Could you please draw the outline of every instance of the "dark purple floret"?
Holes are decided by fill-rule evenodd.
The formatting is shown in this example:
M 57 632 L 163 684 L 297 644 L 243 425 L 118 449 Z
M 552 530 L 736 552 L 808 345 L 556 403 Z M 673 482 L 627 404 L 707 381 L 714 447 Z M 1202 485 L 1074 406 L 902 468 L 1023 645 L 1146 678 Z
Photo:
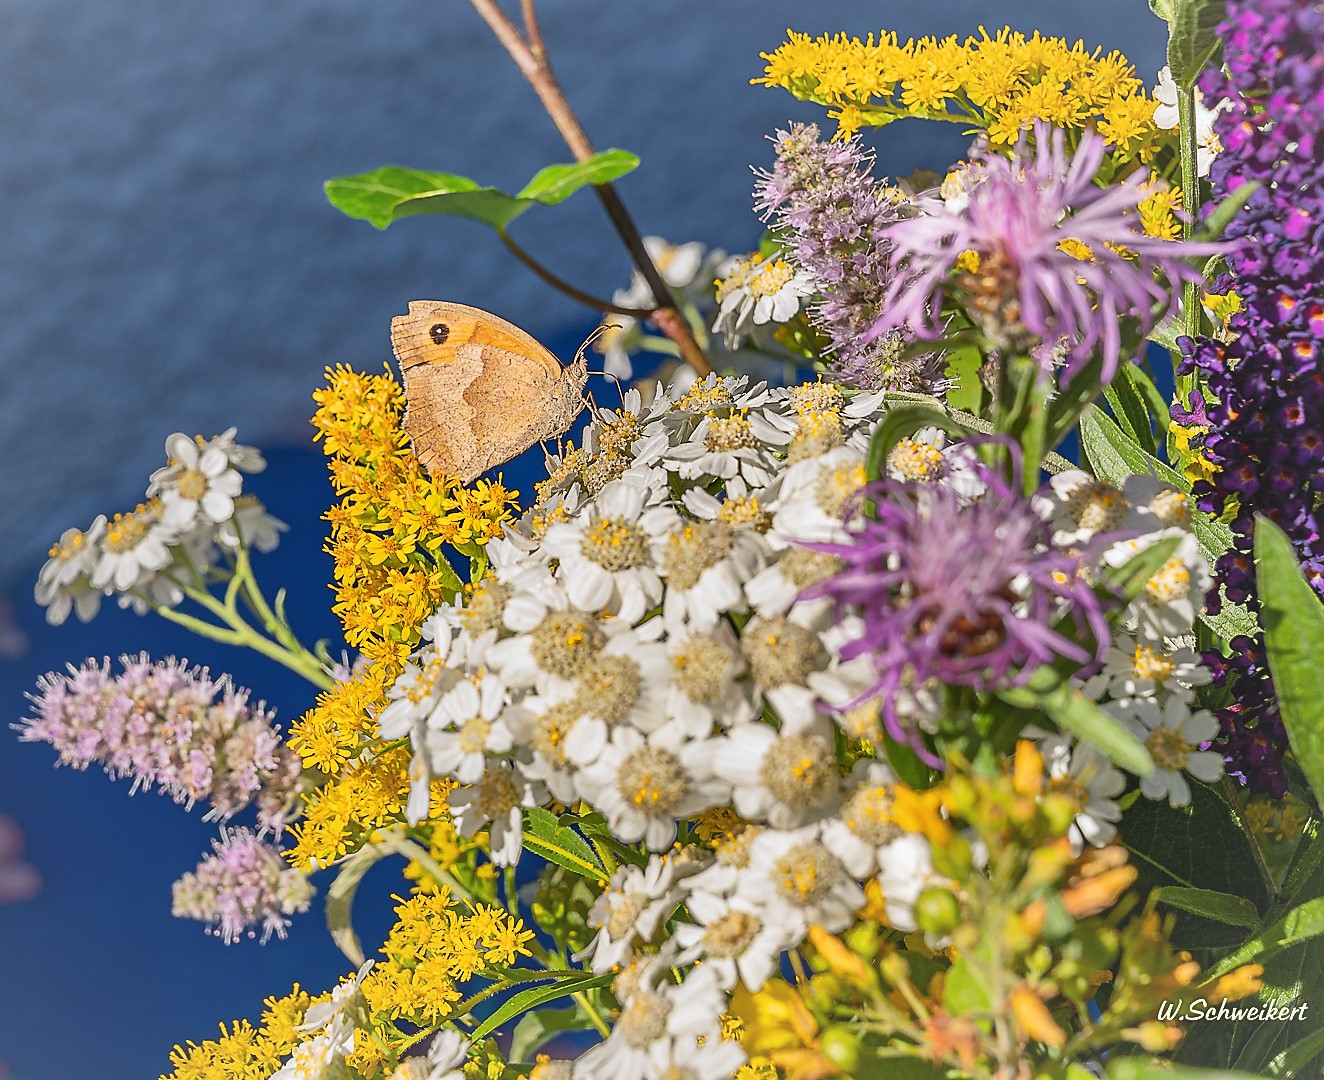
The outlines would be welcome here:
M 1207 99 L 1231 98 L 1236 104 L 1215 119 L 1215 132 L 1225 149 L 1214 161 L 1210 179 L 1217 194 L 1226 194 L 1253 180 L 1261 185 L 1225 231 L 1238 244 L 1227 260 L 1242 308 L 1228 319 L 1226 341 L 1206 338 L 1186 342 L 1185 373 L 1199 372 L 1209 392 L 1188 410 L 1173 409 L 1178 423 L 1207 426 L 1203 450 L 1218 472 L 1193 488 L 1198 507 L 1219 516 L 1230 512 L 1234 544 L 1215 566 L 1226 597 L 1255 609 L 1253 534 L 1255 516 L 1262 513 L 1281 526 L 1292 540 L 1307 579 L 1324 596 L 1324 542 L 1321 538 L 1319 504 L 1324 495 L 1324 375 L 1318 361 L 1324 329 L 1324 157 L 1319 139 L 1324 119 L 1324 9 L 1295 0 L 1232 0 L 1221 28 L 1228 74 L 1208 72 L 1201 85 Z M 1231 686 L 1238 702 L 1220 713 L 1222 732 L 1218 745 L 1233 771 L 1254 791 L 1280 795 L 1287 789 L 1280 765 L 1287 743 L 1261 641 L 1238 638 L 1230 657 L 1210 656 L 1219 683 Z

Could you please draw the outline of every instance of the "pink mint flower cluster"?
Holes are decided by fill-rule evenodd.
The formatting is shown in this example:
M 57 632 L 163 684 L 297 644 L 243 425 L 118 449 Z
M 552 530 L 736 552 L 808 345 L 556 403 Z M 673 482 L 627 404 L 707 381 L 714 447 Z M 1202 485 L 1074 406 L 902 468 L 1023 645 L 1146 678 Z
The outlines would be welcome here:
M 208 817 L 224 821 L 253 804 L 261 830 L 280 833 L 296 807 L 300 772 L 299 758 L 284 744 L 273 714 L 262 703 L 252 704 L 248 691 L 234 687 L 227 675 L 213 680 L 206 669 L 173 658 L 153 663 L 145 654 L 121 659 L 122 672 L 112 676 L 109 660 L 89 660 L 65 674 L 51 672 L 38 681 L 39 693 L 30 696 L 33 714 L 16 726 L 21 740 L 47 742 L 57 750 L 61 763 L 82 770 L 97 762 L 114 778 L 133 777 L 134 789 L 156 787 L 181 804 L 210 803 Z

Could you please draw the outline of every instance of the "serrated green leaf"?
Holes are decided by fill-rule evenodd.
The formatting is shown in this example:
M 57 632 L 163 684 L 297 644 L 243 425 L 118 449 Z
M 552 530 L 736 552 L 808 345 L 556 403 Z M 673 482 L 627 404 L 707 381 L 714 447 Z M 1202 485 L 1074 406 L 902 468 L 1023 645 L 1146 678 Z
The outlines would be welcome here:
M 541 169 L 517 195 L 518 199 L 535 201 L 544 205 L 555 205 L 586 185 L 599 185 L 609 183 L 637 168 L 641 161 L 634 153 L 620 149 L 609 149 L 595 154 L 581 162 L 553 165 Z
M 1301 574 L 1296 553 L 1286 534 L 1263 516 L 1257 518 L 1254 542 L 1257 590 L 1260 596 L 1268 662 L 1290 746 L 1314 793 L 1324 793 L 1324 725 L 1319 721 L 1324 692 L 1324 603 Z
M 604 880 L 609 876 L 586 840 L 572 829 L 561 825 L 551 812 L 539 807 L 524 809 L 524 846 L 541 857 L 584 877 L 594 880 Z
M 381 230 L 401 218 L 423 214 L 437 214 L 468 218 L 502 230 L 533 206 L 557 204 L 584 185 L 606 183 L 636 168 L 640 160 L 626 150 L 606 150 L 581 162 L 544 167 L 515 197 L 490 186 L 484 186 L 467 177 L 390 165 L 362 174 L 331 179 L 323 185 L 329 201 L 349 217 L 367 220 Z
M 1226 924 L 1254 928 L 1259 926 L 1260 917 L 1255 905 L 1245 898 L 1212 890 L 1175 886 L 1167 886 L 1157 890 L 1158 900 L 1172 907 Z
M 546 1042 L 565 1032 L 582 1030 L 590 1026 L 581 1015 L 579 1009 L 572 1006 L 567 1008 L 534 1010 L 526 1013 L 516 1025 L 507 1057 L 512 1062 L 530 1062 Z
M 580 978 L 561 979 L 549 986 L 535 987 L 519 992 L 508 999 L 481 1023 L 469 1036 L 471 1042 L 477 1042 L 496 1031 L 512 1019 L 549 1002 L 589 990 L 609 985 L 616 976 L 612 974 L 597 976 L 587 974 Z
M 1217 34 L 1217 26 L 1226 16 L 1226 0 L 1172 0 L 1173 13 L 1169 21 L 1168 64 L 1177 87 L 1188 88 L 1193 85 L 1220 44 Z
M 999 691 L 997 696 L 1008 703 L 1021 708 L 1040 709 L 1063 730 L 1071 733 L 1100 751 L 1121 767 L 1138 776 L 1146 776 L 1153 770 L 1154 764 L 1144 744 L 1118 720 L 1065 681 L 1046 690 L 1033 689 L 1033 681 L 1030 686 Z

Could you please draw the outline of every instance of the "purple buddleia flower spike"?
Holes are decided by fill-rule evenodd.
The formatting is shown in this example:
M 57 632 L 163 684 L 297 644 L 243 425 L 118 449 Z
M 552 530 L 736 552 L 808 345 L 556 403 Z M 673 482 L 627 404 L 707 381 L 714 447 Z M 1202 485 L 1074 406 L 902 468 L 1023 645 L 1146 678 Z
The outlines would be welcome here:
M 1193 485 L 1198 507 L 1215 515 L 1229 515 L 1234 541 L 1214 567 L 1223 596 L 1256 609 L 1253 538 L 1256 515 L 1272 519 L 1291 539 L 1307 580 L 1324 596 L 1324 387 L 1324 243 L 1324 9 L 1298 0 L 1231 0 L 1221 27 L 1227 71 L 1208 71 L 1201 85 L 1207 99 L 1231 98 L 1232 106 L 1215 117 L 1214 134 L 1225 149 L 1214 159 L 1210 179 L 1215 192 L 1223 196 L 1252 181 L 1260 185 L 1227 227 L 1225 235 L 1239 243 L 1228 259 L 1231 283 L 1242 303 L 1219 338 L 1182 339 L 1188 356 L 1182 371 L 1202 375 L 1210 398 L 1192 411 L 1174 409 L 1174 419 L 1207 427 L 1202 448 L 1215 473 Z M 1288 744 L 1260 637 L 1233 639 L 1229 657 L 1216 652 L 1206 657 L 1219 683 L 1232 687 L 1237 703 L 1218 712 L 1222 728 L 1218 745 L 1230 768 L 1253 792 L 1282 796 L 1288 787 L 1281 761 Z

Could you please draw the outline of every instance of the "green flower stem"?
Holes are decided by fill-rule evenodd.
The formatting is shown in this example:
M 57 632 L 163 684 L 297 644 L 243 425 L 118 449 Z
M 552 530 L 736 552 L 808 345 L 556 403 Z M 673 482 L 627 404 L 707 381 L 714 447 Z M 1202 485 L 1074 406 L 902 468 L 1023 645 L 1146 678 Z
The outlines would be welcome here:
M 1197 158 L 1196 87 L 1178 88 L 1180 175 L 1183 204 L 1182 232 L 1184 240 L 1191 240 L 1201 205 Z M 1193 338 L 1200 330 L 1200 296 L 1197 282 L 1187 282 L 1183 287 L 1182 333 Z M 1176 390 L 1178 399 L 1184 407 L 1189 407 L 1192 390 L 1197 388 L 1198 377 L 1193 375 L 1176 375 Z M 1174 368 L 1178 362 L 1178 354 L 1173 353 Z
M 275 640 L 262 634 L 243 618 L 234 603 L 245 582 L 243 574 L 236 572 L 228 584 L 223 603 L 206 590 L 181 581 L 173 576 L 169 577 L 187 597 L 214 615 L 222 625 L 218 625 L 174 609 L 137 590 L 129 593 L 158 615 L 205 638 L 240 647 L 248 647 L 299 674 L 321 689 L 329 689 L 335 683 L 316 656 L 297 643 L 287 626 L 277 620 L 263 600 L 262 605 L 272 619 L 270 626 L 282 626 L 281 640 Z M 251 571 L 247 571 L 252 591 L 261 595 L 251 577 Z M 241 562 L 246 564 L 246 554 Z
M 1244 834 L 1252 854 L 1252 859 L 1264 885 L 1267 897 L 1276 897 L 1277 891 L 1272 874 L 1265 859 L 1258 840 L 1245 818 L 1236 787 L 1230 776 L 1224 772 L 1215 788 L 1226 804 L 1235 823 Z

